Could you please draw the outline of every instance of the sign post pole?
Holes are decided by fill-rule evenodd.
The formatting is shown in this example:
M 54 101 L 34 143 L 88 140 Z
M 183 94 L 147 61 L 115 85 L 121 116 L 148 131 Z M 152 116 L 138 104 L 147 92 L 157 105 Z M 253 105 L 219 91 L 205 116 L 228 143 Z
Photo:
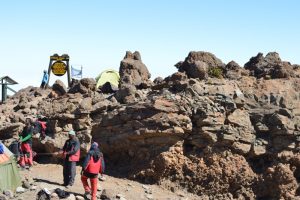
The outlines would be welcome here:
M 67 65 L 67 69 L 68 83 L 68 87 L 72 86 L 71 85 L 71 76 L 70 71 L 69 60 L 66 61 Z

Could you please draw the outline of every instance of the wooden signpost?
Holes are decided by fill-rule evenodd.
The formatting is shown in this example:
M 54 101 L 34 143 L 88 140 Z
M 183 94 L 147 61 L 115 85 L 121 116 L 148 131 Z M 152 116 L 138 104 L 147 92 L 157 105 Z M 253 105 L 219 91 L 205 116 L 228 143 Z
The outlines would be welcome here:
M 71 76 L 69 64 L 69 56 L 66 54 L 64 54 L 60 56 L 57 54 L 52 55 L 54 56 L 50 56 L 50 59 L 48 71 L 49 78 L 48 79 L 48 84 L 50 80 L 50 76 L 51 72 L 55 75 L 58 76 L 62 76 L 66 74 L 64 73 L 67 73 L 68 83 L 68 87 L 70 87 L 71 81 Z

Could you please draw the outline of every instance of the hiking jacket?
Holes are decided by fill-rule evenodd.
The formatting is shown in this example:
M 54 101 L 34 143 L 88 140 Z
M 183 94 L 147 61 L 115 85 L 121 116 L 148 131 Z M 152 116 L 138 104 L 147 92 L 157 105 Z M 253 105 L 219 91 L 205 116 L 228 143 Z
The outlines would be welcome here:
M 102 173 L 103 171 L 103 167 L 105 166 L 102 166 L 103 160 L 103 155 L 98 148 L 96 149 L 91 149 L 88 153 L 83 163 L 83 167 L 82 165 L 83 170 L 85 173 L 94 174 Z
M 76 138 L 74 139 L 68 139 L 65 143 L 63 148 L 64 156 L 65 154 L 65 159 L 68 159 L 68 161 L 72 161 L 76 162 L 79 161 L 80 157 L 80 144 L 78 139 Z
M 25 126 L 22 131 L 20 135 L 20 141 L 23 143 L 27 143 L 31 144 L 32 142 L 33 127 L 31 126 L 27 127 Z
M 44 73 L 43 77 L 42 82 L 47 83 L 48 81 L 49 76 L 48 75 L 47 73 Z

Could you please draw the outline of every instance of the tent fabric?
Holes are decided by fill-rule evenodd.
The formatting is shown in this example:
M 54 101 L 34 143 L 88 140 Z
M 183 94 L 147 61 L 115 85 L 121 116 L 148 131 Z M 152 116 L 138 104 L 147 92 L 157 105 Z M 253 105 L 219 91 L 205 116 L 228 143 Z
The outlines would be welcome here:
M 16 162 L 15 162 L 13 157 L 9 157 L 11 158 L 6 162 L 0 164 L 0 191 L 9 190 L 11 190 L 15 191 L 17 187 L 19 187 L 21 184 L 21 180 L 18 169 L 17 168 Z
M 9 190 L 14 190 L 21 185 L 21 179 L 17 166 L 16 162 L 15 162 L 13 154 L 0 142 L 0 146 L 2 146 L 4 150 L 4 154 L 0 154 L 0 191 Z
M 97 82 L 97 83 L 96 87 L 98 88 L 108 82 L 115 86 L 116 87 L 118 87 L 119 83 L 120 77 L 119 73 L 117 71 L 113 70 L 109 69 L 111 70 L 106 70 L 101 73 L 95 78 Z

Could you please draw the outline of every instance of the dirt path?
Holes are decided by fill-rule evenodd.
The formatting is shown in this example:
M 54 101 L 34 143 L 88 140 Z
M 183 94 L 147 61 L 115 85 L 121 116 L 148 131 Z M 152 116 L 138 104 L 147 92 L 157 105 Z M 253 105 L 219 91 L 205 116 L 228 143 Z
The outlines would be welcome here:
M 105 190 L 115 198 L 117 194 L 121 194 L 125 199 L 130 200 L 146 200 L 150 199 L 159 200 L 191 200 L 198 199 L 200 198 L 189 193 L 182 191 L 177 191 L 174 193 L 161 187 L 157 185 L 144 185 L 140 183 L 131 180 L 115 178 L 110 176 L 105 175 L 106 181 L 100 182 L 100 188 Z M 50 190 L 60 188 L 64 190 L 75 194 L 76 195 L 82 195 L 84 192 L 80 179 L 80 167 L 77 167 L 77 174 L 74 186 L 67 189 L 61 185 L 63 179 L 62 174 L 62 170 L 63 170 L 61 165 L 48 164 L 40 165 L 34 166 L 33 171 L 22 171 L 21 175 L 33 178 L 38 188 L 36 191 L 30 191 L 23 193 L 20 197 L 24 200 L 35 199 L 37 192 L 42 188 L 46 188 Z

